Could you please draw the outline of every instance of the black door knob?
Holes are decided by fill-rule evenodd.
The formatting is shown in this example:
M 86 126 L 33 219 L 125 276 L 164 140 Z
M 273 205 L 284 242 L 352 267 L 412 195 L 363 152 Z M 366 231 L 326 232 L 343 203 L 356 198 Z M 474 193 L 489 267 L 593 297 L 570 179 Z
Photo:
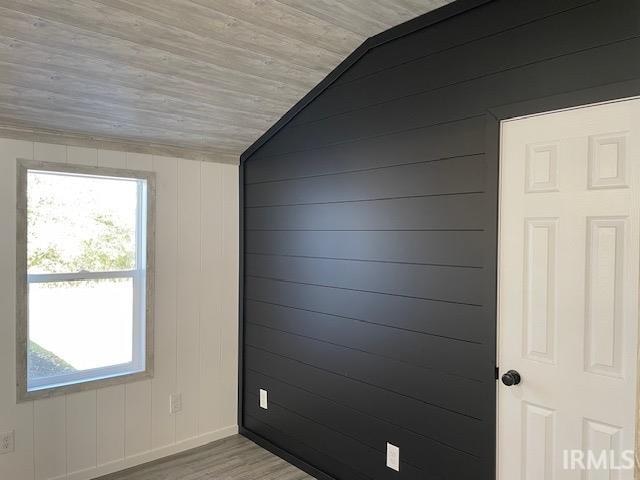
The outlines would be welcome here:
M 517 385 L 521 382 L 521 377 L 519 373 L 517 371 L 513 370 L 509 370 L 509 371 L 502 375 L 501 379 L 504 385 L 508 386 L 512 386 Z

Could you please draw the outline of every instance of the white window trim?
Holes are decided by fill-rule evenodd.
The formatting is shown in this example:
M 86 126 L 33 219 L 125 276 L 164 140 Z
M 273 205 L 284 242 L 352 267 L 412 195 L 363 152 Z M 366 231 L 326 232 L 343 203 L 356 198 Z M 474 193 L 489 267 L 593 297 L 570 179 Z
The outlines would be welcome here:
M 16 261 L 16 368 L 17 398 L 19 402 L 84 391 L 153 377 L 154 347 L 153 327 L 154 323 L 155 221 L 155 172 L 45 162 L 17 159 Z M 97 176 L 146 180 L 146 186 L 138 190 L 138 219 L 136 244 L 140 245 L 142 238 L 146 235 L 146 248 L 137 248 L 136 269 L 123 271 L 60 273 L 56 274 L 27 274 L 27 174 L 28 170 L 35 170 Z M 134 286 L 134 308 L 145 308 L 145 334 L 141 335 L 141 331 L 134 332 L 134 338 L 140 338 L 140 344 L 134 345 L 132 362 L 73 373 L 69 375 L 55 377 L 56 384 L 50 387 L 51 379 L 43 379 L 41 389 L 38 382 L 28 383 L 27 357 L 28 353 L 28 283 L 43 283 L 57 281 L 72 281 L 132 277 Z M 134 328 L 142 328 L 141 322 L 134 322 Z M 121 373 L 129 369 L 134 373 Z M 134 312 L 136 319 L 140 316 Z

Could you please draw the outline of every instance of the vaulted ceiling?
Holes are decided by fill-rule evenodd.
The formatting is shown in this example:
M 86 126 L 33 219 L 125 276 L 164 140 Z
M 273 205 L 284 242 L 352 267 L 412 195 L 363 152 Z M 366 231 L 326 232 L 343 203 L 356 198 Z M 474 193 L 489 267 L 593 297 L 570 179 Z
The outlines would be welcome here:
M 0 126 L 7 126 L 77 134 L 151 144 L 176 146 L 205 152 L 237 156 L 369 36 L 445 4 L 451 0 L 0 0 Z

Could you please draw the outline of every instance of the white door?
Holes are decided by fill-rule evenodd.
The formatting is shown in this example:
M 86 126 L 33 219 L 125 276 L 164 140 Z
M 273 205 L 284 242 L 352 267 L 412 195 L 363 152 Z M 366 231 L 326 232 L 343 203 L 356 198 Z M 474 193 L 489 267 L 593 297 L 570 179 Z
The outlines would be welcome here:
M 500 200 L 498 359 L 501 375 L 511 369 L 520 373 L 521 383 L 510 387 L 498 381 L 498 470 L 499 480 L 626 480 L 634 478 L 629 462 L 635 443 L 637 366 L 640 187 L 640 100 L 630 100 L 505 121 L 502 125 Z

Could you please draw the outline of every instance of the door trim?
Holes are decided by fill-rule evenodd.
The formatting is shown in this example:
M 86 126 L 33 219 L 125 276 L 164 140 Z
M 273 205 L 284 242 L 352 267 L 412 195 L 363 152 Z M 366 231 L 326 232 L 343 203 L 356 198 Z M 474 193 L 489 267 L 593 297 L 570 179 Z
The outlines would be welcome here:
M 499 465 L 500 457 L 498 437 L 499 433 L 499 403 L 498 388 L 500 388 L 500 322 L 500 243 L 501 187 L 502 127 L 503 123 L 542 115 L 640 99 L 640 80 L 616 83 L 584 90 L 511 104 L 503 105 L 489 109 L 486 116 L 486 151 L 488 165 L 496 167 L 488 169 L 493 178 L 488 180 L 487 190 L 491 189 L 495 193 L 496 219 L 496 244 L 495 261 L 493 265 L 496 280 L 495 317 L 495 364 L 496 368 L 495 411 L 495 450 L 494 479 L 499 480 Z M 640 372 L 636 381 L 636 424 L 635 428 L 636 460 L 634 478 L 640 480 L 640 467 L 638 459 L 640 452 Z M 639 334 L 636 361 L 640 368 L 640 336 Z

